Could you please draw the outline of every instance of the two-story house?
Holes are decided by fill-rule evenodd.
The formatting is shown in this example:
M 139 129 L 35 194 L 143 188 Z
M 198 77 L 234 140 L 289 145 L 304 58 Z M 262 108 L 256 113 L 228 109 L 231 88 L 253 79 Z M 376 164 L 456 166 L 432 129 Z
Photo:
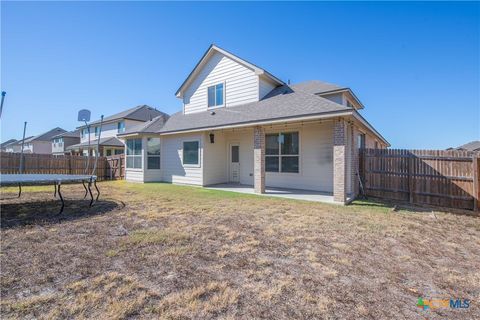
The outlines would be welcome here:
M 49 154 L 53 153 L 52 152 L 52 146 L 51 139 L 55 136 L 67 132 L 64 129 L 57 127 L 44 133 L 26 138 L 23 144 L 23 153 Z M 16 152 L 18 153 L 22 151 L 22 140 L 20 140 L 15 143 L 10 145 L 6 148 L 6 152 Z
M 80 130 L 75 130 L 73 131 L 65 132 L 55 136 L 51 139 L 52 149 L 52 155 L 60 155 L 70 154 L 74 153 L 66 149 L 70 146 L 80 143 Z
M 157 118 L 139 127 L 134 127 L 120 135 L 126 141 L 126 179 L 132 181 L 159 181 L 204 186 L 223 184 L 234 184 L 252 186 L 255 193 L 265 193 L 266 187 L 312 190 L 330 195 L 335 202 L 348 203 L 358 192 L 357 174 L 358 148 L 364 146 L 382 148 L 389 146 L 388 142 L 358 113 L 364 106 L 350 88 L 317 81 L 311 81 L 289 85 L 265 70 L 212 44 L 177 91 L 176 96 L 183 101 L 183 110 L 173 115 L 166 121 Z
M 163 114 L 163 113 L 153 108 L 146 105 L 141 105 L 104 118 L 100 134 L 100 120 L 94 121 L 90 123 L 90 130 L 84 125 L 76 128 L 80 130 L 80 143 L 68 146 L 66 150 L 83 155 L 88 155 L 89 145 L 90 138 L 90 154 L 93 155 L 97 147 L 97 143 L 99 142 L 100 155 L 107 156 L 124 153 L 124 143 L 117 138 L 117 135 L 122 133 L 132 128 Z M 100 135 L 100 141 L 97 140 Z

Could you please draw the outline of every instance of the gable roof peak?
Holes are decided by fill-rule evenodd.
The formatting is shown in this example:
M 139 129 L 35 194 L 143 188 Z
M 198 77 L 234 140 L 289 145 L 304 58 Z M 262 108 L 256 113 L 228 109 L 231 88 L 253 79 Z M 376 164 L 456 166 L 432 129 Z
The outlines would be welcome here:
M 176 92 L 175 96 L 179 98 L 183 97 L 183 93 L 188 85 L 190 85 L 193 80 L 204 65 L 215 52 L 220 53 L 229 58 L 253 70 L 258 75 L 264 75 L 279 85 L 284 85 L 285 83 L 281 80 L 274 76 L 270 73 L 254 64 L 249 62 L 226 50 L 221 48 L 213 43 L 212 43 L 200 59 L 191 72 Z

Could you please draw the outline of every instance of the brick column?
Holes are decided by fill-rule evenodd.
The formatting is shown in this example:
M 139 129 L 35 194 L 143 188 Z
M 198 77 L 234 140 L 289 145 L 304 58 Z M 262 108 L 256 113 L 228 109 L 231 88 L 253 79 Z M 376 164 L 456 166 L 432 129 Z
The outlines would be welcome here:
M 357 174 L 359 171 L 359 153 L 357 135 L 358 137 L 358 132 L 355 126 L 352 123 L 351 127 L 352 155 L 352 167 L 351 165 L 352 171 L 352 186 L 353 196 L 355 197 L 358 195 L 359 191 L 359 178 Z
M 265 132 L 263 128 L 257 125 L 254 129 L 254 193 L 265 193 Z
M 333 193 L 335 202 L 346 203 L 346 174 L 347 176 L 346 155 L 347 129 L 345 121 L 343 119 L 339 119 L 335 120 L 333 136 L 334 143 L 333 158 L 333 164 L 334 170 L 333 175 L 334 191 Z

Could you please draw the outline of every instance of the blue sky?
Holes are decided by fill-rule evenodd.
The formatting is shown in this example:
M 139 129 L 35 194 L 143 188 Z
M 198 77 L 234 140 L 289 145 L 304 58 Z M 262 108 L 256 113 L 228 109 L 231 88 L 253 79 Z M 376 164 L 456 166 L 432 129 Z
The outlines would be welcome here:
M 80 108 L 90 108 L 95 119 L 102 114 L 109 115 L 140 104 L 148 104 L 169 113 L 181 110 L 181 102 L 173 95 L 210 44 L 214 43 L 264 68 L 285 81 L 298 82 L 317 79 L 351 87 L 366 107 L 361 113 L 397 148 L 447 148 L 480 138 L 480 3 L 287 3 L 220 3 L 104 2 L 2 2 L 1 6 L 1 89 L 7 92 L 1 123 L 1 141 L 21 137 L 23 121 L 28 121 L 27 135 L 37 134 L 57 126 L 72 130 L 77 125 L 76 114 Z

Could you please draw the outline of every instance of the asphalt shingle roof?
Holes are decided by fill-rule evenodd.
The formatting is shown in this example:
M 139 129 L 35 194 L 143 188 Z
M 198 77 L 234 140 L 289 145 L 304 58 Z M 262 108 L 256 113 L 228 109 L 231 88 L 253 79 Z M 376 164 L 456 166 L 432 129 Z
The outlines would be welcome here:
M 115 137 L 107 137 L 105 138 L 101 138 L 100 141 L 100 146 L 115 146 L 122 147 L 125 145 L 120 140 Z M 69 150 L 81 148 L 86 147 L 88 147 L 88 141 L 82 143 L 69 146 L 65 149 Z M 96 147 L 98 139 L 90 141 L 90 146 L 91 148 Z
M 55 136 L 59 134 L 67 132 L 67 131 L 59 127 L 54 128 L 46 132 L 39 135 L 28 138 L 28 140 L 26 137 L 25 142 L 28 143 L 34 141 L 49 141 Z
M 351 108 L 336 103 L 324 98 L 300 90 L 296 90 L 290 86 L 285 85 L 275 88 L 260 101 L 246 104 L 240 106 L 214 109 L 214 115 L 211 110 L 189 114 L 184 114 L 180 112 L 172 115 L 165 124 L 158 132 L 161 133 L 181 131 L 247 123 L 253 122 L 284 119 L 305 116 L 339 112 L 344 111 L 351 111 Z
M 459 147 L 457 149 L 461 150 L 472 151 L 480 151 L 480 141 L 472 141 Z
M 67 137 L 80 138 L 80 130 L 73 130 L 75 131 L 70 131 L 62 133 L 52 137 L 52 139 L 63 137 Z
M 307 81 L 292 85 L 291 87 L 295 90 L 299 90 L 312 94 L 317 94 L 338 90 L 347 89 L 347 87 L 329 83 L 317 80 L 310 80 L 312 81 Z
M 156 117 L 150 121 L 148 121 L 132 127 L 124 132 L 124 133 L 117 135 L 119 136 L 138 133 L 156 133 L 160 131 L 160 130 L 168 120 L 170 116 L 168 114 L 162 113 L 162 114 Z
M 139 105 L 141 106 L 134 107 L 110 116 L 104 117 L 103 122 L 107 122 L 116 120 L 121 119 L 127 119 L 143 121 L 148 121 L 164 113 L 159 111 L 154 108 L 147 105 Z M 90 123 L 91 125 L 100 123 L 100 120 L 97 120 Z

